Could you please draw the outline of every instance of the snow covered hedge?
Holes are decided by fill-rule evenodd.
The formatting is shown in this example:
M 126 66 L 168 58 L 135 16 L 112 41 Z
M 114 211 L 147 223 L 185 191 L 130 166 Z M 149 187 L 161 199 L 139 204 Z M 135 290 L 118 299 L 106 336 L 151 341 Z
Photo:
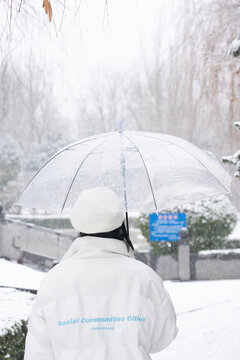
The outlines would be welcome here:
M 237 151 L 237 152 L 232 155 L 228 156 L 225 156 L 221 158 L 222 162 L 228 164 L 233 165 L 235 166 L 235 170 L 234 175 L 235 177 L 240 178 L 240 150 Z M 240 130 L 240 122 L 235 122 L 232 124 Z
M 27 332 L 27 322 L 26 320 L 22 320 L 18 323 L 17 323 L 9 329 L 7 331 L 4 335 L 0 336 L 0 359 L 2 360 L 6 359 L 11 360 L 23 360 L 24 356 L 25 342 L 25 340 Z
M 34 143 L 32 147 L 31 148 L 31 152 L 28 159 L 26 166 L 26 170 L 31 172 L 35 172 L 39 170 L 53 155 L 69 143 L 70 141 L 65 140 L 67 139 L 62 137 L 64 136 L 61 134 L 55 133 L 57 134 L 52 134 L 46 137 L 45 141 L 40 143 Z
M 4 186 L 11 180 L 15 178 L 20 169 L 20 151 L 19 149 L 11 137 L 8 136 L 0 141 L 0 189 Z
M 189 240 L 191 253 L 197 253 L 201 250 L 219 249 L 224 248 L 226 237 L 232 232 L 237 221 L 237 212 L 235 208 L 224 195 L 214 198 L 202 200 L 192 204 L 176 207 L 173 209 L 164 211 L 167 212 L 183 212 L 187 214 L 187 227 L 189 231 Z M 177 253 L 177 242 L 156 242 L 151 243 L 154 253 L 165 255 L 166 254 Z M 148 215 L 143 214 L 138 218 L 138 223 L 143 235 L 149 240 L 149 222 Z

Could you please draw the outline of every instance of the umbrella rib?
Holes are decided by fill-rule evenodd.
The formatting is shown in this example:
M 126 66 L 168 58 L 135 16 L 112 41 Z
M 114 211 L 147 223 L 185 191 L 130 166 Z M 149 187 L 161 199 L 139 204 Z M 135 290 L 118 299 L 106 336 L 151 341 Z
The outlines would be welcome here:
M 126 218 L 127 228 L 128 226 L 128 219 L 127 212 L 128 214 L 127 201 L 126 182 L 126 176 L 125 178 L 126 168 L 126 159 L 124 154 L 123 145 L 123 138 L 122 140 L 123 133 L 121 132 L 119 132 L 120 137 L 121 141 L 121 169 L 123 184 L 124 202 L 124 204 L 126 212 Z
M 142 154 L 139 149 L 136 145 L 128 136 L 123 133 L 123 136 L 129 140 L 127 141 L 130 141 L 136 149 L 139 154 L 144 166 L 146 172 L 150 187 L 154 203 L 156 210 L 157 214 L 158 212 L 158 210 L 156 200 L 154 193 L 152 184 L 148 170 L 145 162 L 143 158 Z
M 225 185 L 218 179 L 216 175 L 214 175 L 210 169 L 200 160 L 192 154 L 192 153 L 185 149 L 181 146 L 172 142 L 167 140 L 159 139 L 142 134 L 137 134 L 135 131 L 134 134 L 140 136 L 145 137 L 149 137 L 153 139 L 168 143 L 177 147 L 184 151 L 190 155 L 196 160 L 205 168 L 209 171 L 212 176 L 217 180 L 220 185 L 226 189 L 228 193 L 231 193 Z M 198 149 L 197 147 L 197 149 L 201 151 L 201 149 Z M 194 144 L 189 143 L 192 145 Z M 224 168 L 223 170 L 225 171 Z
M 42 169 L 50 162 L 56 157 L 63 152 L 69 149 L 70 147 L 85 143 L 86 142 L 91 141 L 96 139 L 96 137 L 93 137 L 89 138 L 84 141 L 84 140 L 74 143 L 71 144 L 63 148 L 63 149 L 59 151 L 50 158 L 37 172 L 28 183 L 24 189 L 17 198 L 14 202 L 12 206 L 12 208 L 14 207 L 17 202 L 26 190 L 28 187 L 33 181 L 37 176 Z M 111 135 L 114 133 L 109 133 L 111 134 L 104 135 L 107 136 Z
M 61 213 L 62 213 L 64 208 L 69 195 L 74 182 L 82 166 L 90 154 L 100 145 L 105 141 L 105 137 L 104 136 L 104 140 L 100 142 L 88 152 L 78 167 L 76 172 L 73 177 L 69 187 L 64 201 L 61 209 Z

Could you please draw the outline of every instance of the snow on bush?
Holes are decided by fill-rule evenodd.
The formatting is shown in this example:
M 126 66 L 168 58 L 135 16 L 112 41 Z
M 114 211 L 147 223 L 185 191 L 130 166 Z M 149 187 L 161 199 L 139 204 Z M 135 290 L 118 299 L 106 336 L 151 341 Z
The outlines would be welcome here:
M 20 150 L 16 145 L 16 144 L 10 136 L 7 137 L 0 141 L 0 189 L 5 185 L 11 180 L 13 180 L 16 176 L 20 168 Z
M 29 171 L 38 171 L 55 153 L 64 147 L 68 143 L 64 137 L 63 139 L 63 135 L 59 134 L 54 134 L 46 138 L 44 142 L 39 144 L 38 143 L 34 143 L 32 147 L 30 157 L 29 155 L 29 160 L 26 166 L 26 170 Z
M 234 175 L 235 177 L 240 178 L 240 150 L 239 150 L 232 155 L 228 156 L 226 156 L 222 157 L 222 162 L 225 163 L 230 164 L 235 166 L 235 170 Z M 240 129 L 240 122 L 234 122 L 233 125 L 239 129 Z
M 0 359 L 2 360 L 6 359 L 13 360 L 23 360 L 24 356 L 25 346 L 25 342 L 27 331 L 27 321 L 25 320 L 21 320 L 21 321 L 15 324 L 9 329 L 8 329 L 4 335 L 0 336 Z
M 217 197 L 201 200 L 191 204 L 179 206 L 165 211 L 163 212 L 182 212 L 187 214 L 187 227 L 189 231 L 189 240 L 191 253 L 197 253 L 201 250 L 219 249 L 224 248 L 227 236 L 231 233 L 237 221 L 237 212 L 235 208 L 225 196 L 222 195 Z M 162 241 L 160 242 L 155 242 L 151 243 L 154 253 L 163 254 L 177 253 L 177 242 L 168 242 Z M 142 214 L 138 219 L 138 223 L 143 235 L 149 240 L 149 220 L 148 215 Z
M 239 33 L 237 38 L 233 40 L 229 47 L 228 51 L 228 55 L 233 55 L 231 56 L 238 57 L 240 54 L 240 33 Z

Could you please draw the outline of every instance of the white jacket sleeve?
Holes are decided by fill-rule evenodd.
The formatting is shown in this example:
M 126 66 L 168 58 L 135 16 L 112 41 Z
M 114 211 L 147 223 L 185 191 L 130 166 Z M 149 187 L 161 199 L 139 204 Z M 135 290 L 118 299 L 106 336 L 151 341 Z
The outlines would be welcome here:
M 26 338 L 25 345 L 25 349 L 24 360 L 54 360 L 53 354 L 49 337 L 45 319 L 42 312 L 41 302 L 38 294 L 34 300 L 32 311 L 29 318 L 28 323 L 28 332 Z
M 151 288 L 152 290 L 152 299 L 154 306 L 155 311 L 154 328 L 151 341 L 150 353 L 157 353 L 165 348 L 174 340 L 177 335 L 178 331 L 176 324 L 176 314 L 169 294 L 163 285 L 162 279 L 157 274 L 156 279 L 153 280 Z

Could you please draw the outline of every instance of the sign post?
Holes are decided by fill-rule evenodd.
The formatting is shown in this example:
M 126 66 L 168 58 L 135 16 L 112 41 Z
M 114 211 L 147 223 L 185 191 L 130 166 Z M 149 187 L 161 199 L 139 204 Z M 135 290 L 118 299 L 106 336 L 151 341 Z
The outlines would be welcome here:
M 151 242 L 168 241 L 175 241 L 179 242 L 178 251 L 178 275 L 180 280 L 185 281 L 190 280 L 191 276 L 190 267 L 190 249 L 188 237 L 189 235 L 186 224 L 186 213 L 178 213 L 156 214 L 154 213 L 149 215 L 149 229 L 150 235 L 149 237 Z

